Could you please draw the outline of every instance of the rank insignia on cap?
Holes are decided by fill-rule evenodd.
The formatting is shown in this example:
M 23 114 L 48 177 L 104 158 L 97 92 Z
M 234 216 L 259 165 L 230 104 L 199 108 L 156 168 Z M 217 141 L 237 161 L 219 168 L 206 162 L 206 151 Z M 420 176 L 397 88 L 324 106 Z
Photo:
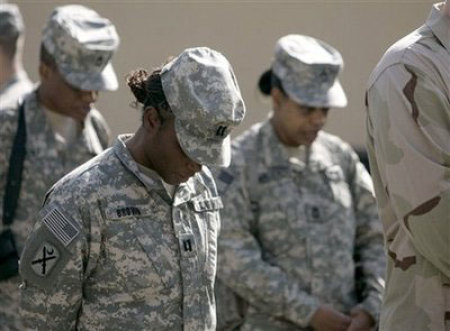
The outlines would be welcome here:
M 216 136 L 224 137 L 228 135 L 228 126 L 223 125 L 219 125 L 216 130 Z
M 50 212 L 46 214 L 42 221 L 47 227 L 64 246 L 67 247 L 79 233 L 79 231 L 75 223 L 72 221 L 56 208 L 53 208 Z
M 46 242 L 44 242 L 39 248 L 36 252 L 31 262 L 31 268 L 38 276 L 43 277 L 47 276 L 56 264 L 59 259 L 60 255 L 57 249 L 52 245 Z

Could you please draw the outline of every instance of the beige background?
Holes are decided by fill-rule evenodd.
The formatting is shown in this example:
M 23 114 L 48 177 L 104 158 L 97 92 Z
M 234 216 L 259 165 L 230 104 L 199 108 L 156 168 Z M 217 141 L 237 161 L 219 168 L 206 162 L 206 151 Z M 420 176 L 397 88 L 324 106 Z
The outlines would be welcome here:
M 222 52 L 233 65 L 247 106 L 247 116 L 239 132 L 265 117 L 270 109 L 270 103 L 258 94 L 256 84 L 260 74 L 269 67 L 275 43 L 278 38 L 289 33 L 307 34 L 328 42 L 342 52 L 345 63 L 345 68 L 341 80 L 349 100 L 347 109 L 331 111 L 326 130 L 339 135 L 354 145 L 364 145 L 365 110 L 363 105 L 365 85 L 371 70 L 389 45 L 415 28 L 423 24 L 431 9 L 432 0 L 422 1 L 407 0 L 373 1 L 361 0 L 351 1 L 189 1 L 79 1 L 78 3 L 87 5 L 114 22 L 121 38 L 121 45 L 113 61 L 120 83 L 119 91 L 102 93 L 97 105 L 108 121 L 115 135 L 122 132 L 134 131 L 139 124 L 139 112 L 129 106 L 133 99 L 123 79 L 129 71 L 139 67 L 149 69 L 161 63 L 169 55 L 177 55 L 185 48 L 193 46 L 208 46 Z M 24 61 L 27 70 L 33 80 L 37 80 L 38 53 L 41 29 L 53 7 L 71 2 L 57 1 L 22 0 L 16 2 L 21 8 L 27 28 Z

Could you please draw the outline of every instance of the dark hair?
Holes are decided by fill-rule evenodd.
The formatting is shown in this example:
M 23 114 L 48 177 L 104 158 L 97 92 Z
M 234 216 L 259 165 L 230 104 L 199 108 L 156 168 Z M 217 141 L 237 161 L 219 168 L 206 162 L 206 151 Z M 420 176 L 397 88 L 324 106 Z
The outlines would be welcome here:
M 266 71 L 260 76 L 258 83 L 259 90 L 260 90 L 262 94 L 266 95 L 270 95 L 272 88 L 277 88 L 284 94 L 286 94 L 282 86 L 281 80 L 274 74 L 273 73 L 271 69 L 270 69 Z
M 43 43 L 41 43 L 40 50 L 40 61 L 52 68 L 57 68 L 56 62 L 53 56 L 53 55 L 50 54 L 46 48 Z
M 129 73 L 126 79 L 127 85 L 130 87 L 131 91 L 135 97 L 137 102 L 143 105 L 144 113 L 147 108 L 151 107 L 155 108 L 158 112 L 161 122 L 168 118 L 172 115 L 171 110 L 164 93 L 161 80 L 161 68 L 157 68 L 150 74 L 144 69 L 138 69 Z

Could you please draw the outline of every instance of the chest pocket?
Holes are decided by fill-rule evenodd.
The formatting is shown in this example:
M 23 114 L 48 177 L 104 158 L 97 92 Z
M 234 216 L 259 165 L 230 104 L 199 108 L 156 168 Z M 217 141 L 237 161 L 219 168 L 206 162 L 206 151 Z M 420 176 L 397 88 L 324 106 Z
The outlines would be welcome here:
M 106 208 L 106 221 L 104 235 L 104 262 L 105 278 L 117 282 L 126 293 L 138 298 L 147 297 L 173 288 L 179 281 L 179 259 L 177 249 L 177 240 L 174 235 L 169 221 L 170 217 L 170 210 L 151 204 L 144 205 L 132 205 L 124 207 L 117 207 L 117 205 L 111 205 Z
M 201 241 L 198 253 L 202 271 L 203 271 L 205 276 L 204 281 L 209 285 L 213 285 L 215 276 L 217 261 L 217 242 L 220 226 L 220 217 L 219 213 L 222 208 L 224 208 L 223 203 L 220 197 L 215 197 L 207 199 L 195 199 L 190 201 L 190 205 L 195 214 L 196 224 L 192 225 L 196 227 Z
M 333 165 L 325 169 L 325 178 L 330 188 L 333 195 L 333 201 L 345 208 L 349 208 L 351 206 L 352 200 L 350 189 L 343 172 L 341 167 L 337 165 Z
M 306 220 L 299 211 L 300 194 L 298 189 L 289 176 L 285 178 L 275 178 L 271 180 L 260 180 L 258 189 L 259 193 L 257 204 L 258 204 L 257 210 L 255 214 L 257 224 L 254 226 L 257 230 L 256 235 L 263 249 L 264 258 L 269 260 L 273 257 L 277 258 L 289 254 L 293 246 L 298 244 L 298 241 L 303 239 L 305 235 Z
M 337 165 L 331 165 L 316 172 L 310 172 L 305 178 L 305 184 L 308 188 L 305 192 L 305 213 L 309 222 L 314 223 L 325 223 L 340 218 L 350 210 L 352 200 L 349 186 L 345 179 L 342 169 Z

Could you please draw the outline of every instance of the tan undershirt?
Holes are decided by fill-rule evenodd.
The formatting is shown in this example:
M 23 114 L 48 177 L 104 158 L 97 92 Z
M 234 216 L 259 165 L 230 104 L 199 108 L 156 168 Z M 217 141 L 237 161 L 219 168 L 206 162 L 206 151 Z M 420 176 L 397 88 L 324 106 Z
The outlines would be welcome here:
M 292 163 L 301 164 L 299 165 L 304 165 L 308 164 L 308 150 L 309 148 L 303 145 L 296 147 L 285 146 L 289 156 L 289 161 Z
M 158 178 L 161 182 L 166 190 L 170 197 L 173 198 L 176 189 L 176 185 L 171 185 L 165 182 L 157 172 L 152 169 L 146 167 L 142 165 L 137 163 L 139 169 L 145 179 L 149 179 Z
M 73 143 L 79 136 L 82 130 L 82 123 L 76 120 L 71 117 L 48 110 L 49 109 L 44 109 L 47 117 L 49 121 L 51 127 L 59 144 L 57 145 L 61 148 L 65 147 Z

